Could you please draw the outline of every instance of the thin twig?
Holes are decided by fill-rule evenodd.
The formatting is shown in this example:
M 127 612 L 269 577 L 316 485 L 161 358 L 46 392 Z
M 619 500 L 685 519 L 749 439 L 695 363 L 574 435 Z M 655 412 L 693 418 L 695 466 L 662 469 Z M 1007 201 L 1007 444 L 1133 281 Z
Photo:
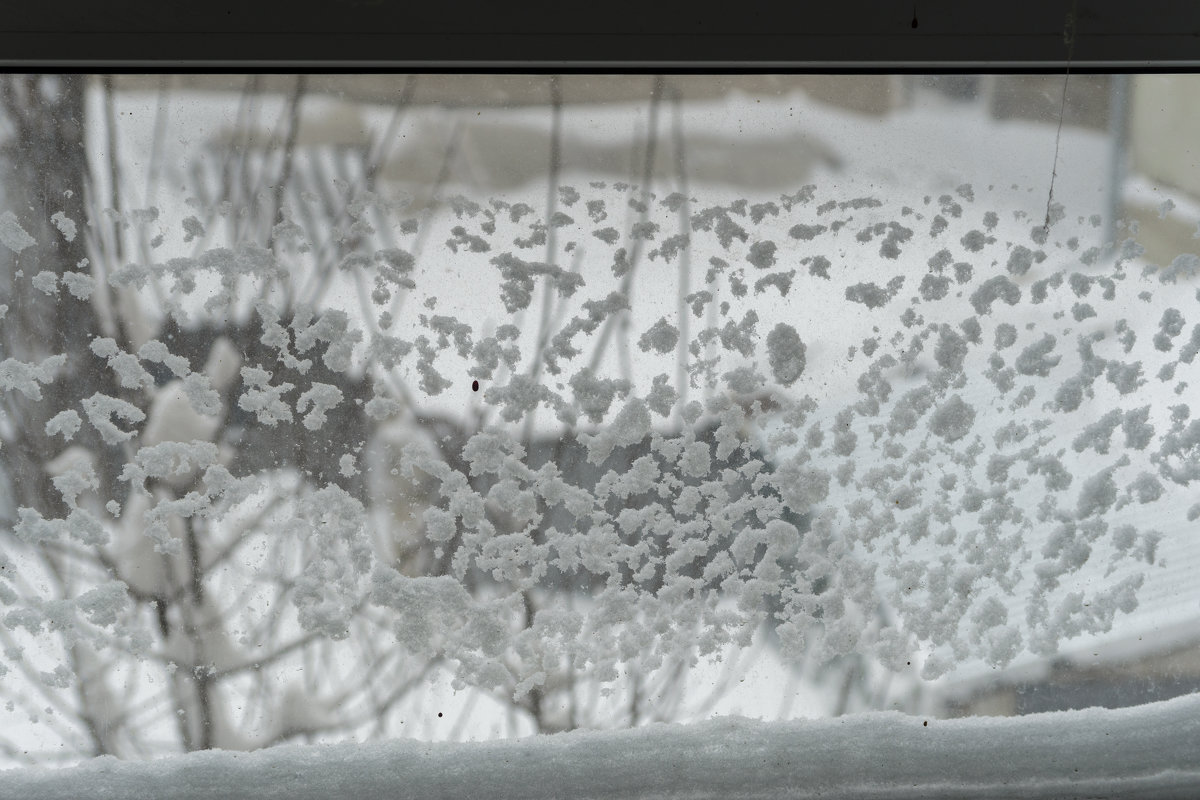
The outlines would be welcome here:
M 553 218 L 557 210 L 557 194 L 561 161 L 561 127 L 562 101 L 560 76 L 553 74 L 550 78 L 551 110 L 551 133 L 545 221 L 547 228 L 546 263 L 553 266 L 557 260 L 556 243 L 557 238 Z M 547 274 L 543 279 L 543 293 L 541 314 L 533 357 L 530 367 L 530 378 L 535 382 L 540 378 L 544 352 L 548 342 L 554 301 L 553 278 Z M 538 404 L 527 412 L 523 437 L 526 447 L 531 443 Z
M 288 117 L 288 130 L 284 144 L 282 169 L 274 188 L 271 212 L 267 219 L 268 230 L 267 249 L 275 250 L 275 241 L 274 228 L 281 215 L 285 192 L 291 180 L 296 144 L 300 127 L 300 108 L 307 84 L 307 75 L 299 75 L 289 102 Z
M 639 222 L 645 222 L 648 217 L 651 201 L 650 194 L 655 163 L 657 139 L 657 119 L 664 87 L 664 77 L 660 75 L 655 77 L 651 96 L 642 186 L 643 209 L 639 216 Z M 627 323 L 628 312 L 612 315 L 606 320 L 589 363 L 589 369 L 595 371 L 599 366 L 619 318 Z M 622 280 L 621 292 L 628 299 L 631 293 L 632 283 L 640 258 L 642 238 L 633 238 L 631 229 L 627 234 L 627 242 L 629 249 L 629 268 Z
M 677 314 L 679 329 L 679 338 L 676 351 L 676 381 L 678 396 L 675 414 L 675 425 L 682 426 L 682 411 L 687 401 L 687 388 L 688 347 L 690 336 L 690 311 L 686 300 L 690 287 L 690 264 L 691 246 L 688 240 L 690 229 L 690 211 L 688 197 L 688 178 L 682 116 L 682 92 L 677 88 L 672 88 L 673 128 L 678 184 L 678 190 L 683 196 L 679 209 L 680 235 L 684 237 L 685 243 L 679 254 L 679 284 L 677 290 Z
M 233 130 L 229 134 L 229 141 L 223 146 L 220 184 L 216 197 L 211 198 L 204 228 L 209 229 L 216 219 L 222 201 L 233 201 L 233 176 L 238 148 L 238 138 L 246 125 L 252 92 L 256 91 L 258 75 L 249 75 L 242 90 Z M 235 226 L 231 239 L 236 242 L 237 234 Z M 202 243 L 197 241 L 197 253 Z
M 250 209 L 253 205 L 257 181 L 252 182 L 251 170 L 256 140 L 255 135 L 262 104 L 261 76 L 255 75 L 253 79 L 253 87 L 249 100 L 246 123 L 243 127 L 245 136 L 240 155 L 239 176 L 240 198 L 246 210 Z M 245 229 L 249 224 L 249 218 L 234 214 L 234 234 L 232 239 L 235 243 L 245 238 Z M 260 168 L 259 175 L 264 172 Z M 241 220 L 246 220 L 245 226 Z
M 373 190 L 380 170 L 390 157 L 390 143 L 394 141 L 398 130 L 405 117 L 414 96 L 418 78 L 417 74 L 409 74 L 406 78 L 404 87 L 399 98 L 387 127 L 372 149 L 372 153 L 368 163 L 368 168 L 365 176 L 367 189 Z
M 148 207 L 153 204 L 156 193 L 157 183 L 161 173 L 163 144 L 167 125 L 167 115 L 169 92 L 168 83 L 169 77 L 164 75 L 160 77 L 160 85 L 153 130 L 151 150 L 147 174 L 147 181 L 144 204 Z
M 412 254 L 418 264 L 429 235 L 431 221 L 442 190 L 449 177 L 451 168 L 457 155 L 464 128 L 460 119 L 455 124 L 448 141 L 438 173 L 428 195 L 419 228 L 413 244 Z M 393 301 L 393 316 L 398 310 L 398 302 Z
M 120 177 L 117 149 L 114 84 L 112 75 L 105 75 L 102 79 L 105 103 L 105 122 L 107 145 L 107 159 L 109 174 L 111 208 L 120 215 L 122 211 L 119 187 Z M 118 220 L 113 222 L 114 250 L 114 261 L 119 264 L 123 259 L 122 235 L 120 229 L 121 222 Z

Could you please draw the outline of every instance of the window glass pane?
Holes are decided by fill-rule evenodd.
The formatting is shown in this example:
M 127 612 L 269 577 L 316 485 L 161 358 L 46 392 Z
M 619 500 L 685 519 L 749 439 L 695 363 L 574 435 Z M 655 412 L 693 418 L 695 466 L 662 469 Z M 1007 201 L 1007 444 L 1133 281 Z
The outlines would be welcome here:
M 1141 705 L 1200 690 L 1199 504 L 1200 428 L 1189 406 L 1200 343 L 1196 81 L 1193 75 L 624 75 L 7 76 L 0 83 L 0 403 L 0 754 L 7 764 L 62 764 L 105 753 L 133 759 L 192 750 L 387 738 L 475 740 L 742 715 L 775 721 L 896 710 L 931 718 Z

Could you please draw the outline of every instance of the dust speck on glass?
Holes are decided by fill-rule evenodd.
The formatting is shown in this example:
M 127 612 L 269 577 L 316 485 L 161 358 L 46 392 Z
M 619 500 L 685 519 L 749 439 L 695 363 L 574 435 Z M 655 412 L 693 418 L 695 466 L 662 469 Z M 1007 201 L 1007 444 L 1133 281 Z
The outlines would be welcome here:
M 1054 76 L 285 76 L 5 76 L 0 82 L 0 761 L 10 765 L 375 738 L 482 739 L 740 715 L 775 720 L 898 710 L 922 719 L 1136 705 L 1200 691 L 1199 421 L 1190 415 L 1200 349 L 1200 171 L 1192 155 L 1200 80 L 1174 75 Z

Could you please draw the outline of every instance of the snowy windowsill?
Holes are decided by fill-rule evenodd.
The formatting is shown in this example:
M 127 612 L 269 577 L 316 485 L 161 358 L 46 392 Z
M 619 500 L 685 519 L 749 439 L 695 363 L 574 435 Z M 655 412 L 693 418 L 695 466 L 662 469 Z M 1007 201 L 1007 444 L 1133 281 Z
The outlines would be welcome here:
M 284 798 L 378 797 L 601 798 L 661 797 L 692 798 L 824 797 L 885 798 L 978 797 L 1195 797 L 1200 785 L 1200 694 L 1129 709 L 1093 709 L 1009 718 L 930 720 L 887 711 L 828 720 L 770 723 L 731 717 L 688 726 L 658 725 L 627 732 L 584 732 L 479 743 L 430 743 L 406 740 L 364 745 L 284 746 L 249 754 L 211 751 L 146 762 L 121 762 L 107 756 L 67 770 L 19 769 L 0 773 L 0 796 L 32 798 L 103 797 L 204 798 L 227 797 Z

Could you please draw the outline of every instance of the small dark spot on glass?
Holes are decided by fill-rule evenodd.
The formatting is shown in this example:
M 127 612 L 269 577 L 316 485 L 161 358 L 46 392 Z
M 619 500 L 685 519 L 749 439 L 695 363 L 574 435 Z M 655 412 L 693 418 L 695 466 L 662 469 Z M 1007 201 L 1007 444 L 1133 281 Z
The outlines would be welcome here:
M 443 717 L 443 713 L 442 712 L 438 712 L 437 716 L 440 718 Z
M 928 726 L 928 721 L 926 720 L 923 722 L 923 726 L 926 727 Z M 440 717 L 440 714 L 439 715 Z
M 473 380 L 472 385 L 472 391 L 477 392 L 479 389 L 479 384 L 478 380 Z

